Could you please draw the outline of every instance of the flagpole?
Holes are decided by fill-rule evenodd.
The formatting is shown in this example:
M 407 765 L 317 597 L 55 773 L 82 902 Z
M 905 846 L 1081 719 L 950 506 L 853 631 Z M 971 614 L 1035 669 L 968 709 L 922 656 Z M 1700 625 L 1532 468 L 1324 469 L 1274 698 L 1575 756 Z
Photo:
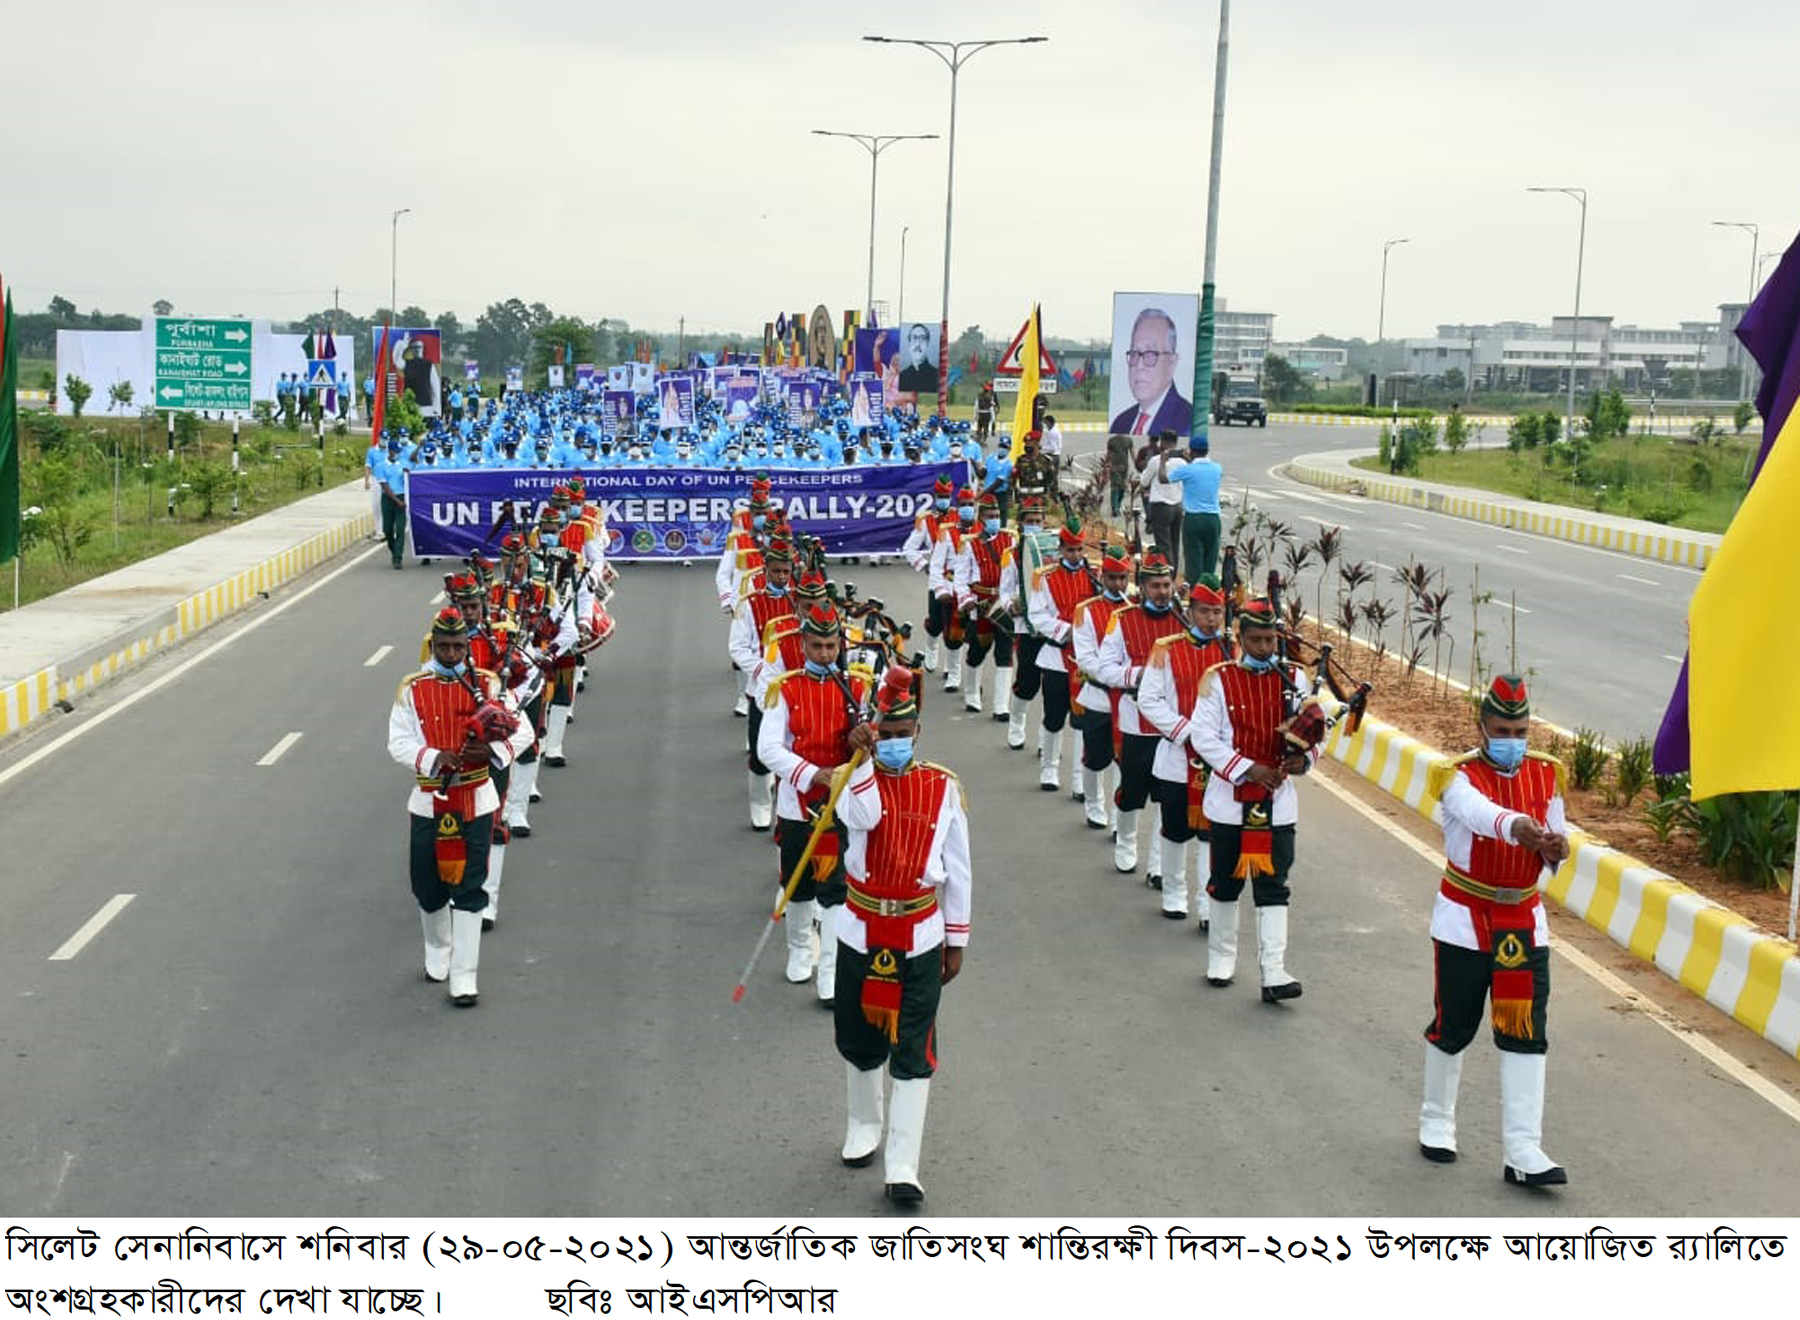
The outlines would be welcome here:
M 1215 328 L 1215 275 L 1225 95 L 1228 56 L 1229 0 L 1220 0 L 1207 208 L 1200 307 L 1196 329 L 1191 403 L 1190 448 L 1207 441 L 1211 410 Z

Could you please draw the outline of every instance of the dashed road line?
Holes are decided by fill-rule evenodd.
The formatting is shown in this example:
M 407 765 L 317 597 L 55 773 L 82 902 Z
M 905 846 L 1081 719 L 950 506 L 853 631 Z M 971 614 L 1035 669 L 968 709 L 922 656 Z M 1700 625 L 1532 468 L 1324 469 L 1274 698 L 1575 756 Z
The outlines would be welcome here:
M 272 766 L 296 743 L 303 737 L 302 732 L 294 731 L 288 733 L 283 737 L 260 759 L 255 764 L 260 767 Z
M 65 961 L 73 959 L 83 948 L 135 898 L 135 894 L 118 894 L 111 899 L 73 935 L 48 958 L 52 961 Z
M 1663 584 L 1656 581 L 1625 573 L 1620 573 L 1615 575 L 1621 579 L 1652 587 L 1657 587 Z
M 381 663 L 394 649 L 391 645 L 384 645 L 376 650 L 364 663 L 364 667 L 374 667 Z
M 1495 548 L 1512 553 L 1520 555 L 1526 555 L 1529 553 L 1526 549 L 1502 543 L 1495 546 Z

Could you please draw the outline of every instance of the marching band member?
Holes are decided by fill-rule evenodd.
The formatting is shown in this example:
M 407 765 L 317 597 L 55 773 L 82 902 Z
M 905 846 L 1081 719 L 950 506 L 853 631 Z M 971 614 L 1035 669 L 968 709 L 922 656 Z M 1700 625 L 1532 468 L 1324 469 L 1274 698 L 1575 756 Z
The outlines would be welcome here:
M 753 699 L 747 731 L 749 815 L 752 830 L 767 831 L 771 826 L 773 781 L 767 766 L 758 758 L 757 745 L 762 720 L 761 705 L 764 689 L 756 681 L 773 625 L 780 619 L 795 617 L 790 588 L 793 558 L 790 545 L 784 540 L 771 540 L 763 552 L 763 586 L 739 602 L 728 638 L 728 653 L 733 664 L 744 674 L 746 689 Z
M 949 654 L 945 666 L 943 691 L 951 692 L 959 690 L 962 674 L 963 618 L 956 606 L 953 576 L 955 565 L 961 558 L 965 542 L 974 532 L 976 513 L 976 494 L 972 488 L 966 486 L 958 493 L 955 519 L 940 519 L 938 537 L 928 562 L 928 588 L 933 598 L 938 601 L 940 614 L 944 621 L 944 643 Z
M 1038 746 L 1041 789 L 1055 792 L 1060 786 L 1063 732 L 1071 711 L 1071 674 L 1075 667 L 1072 639 L 1075 607 L 1098 593 L 1099 586 L 1085 557 L 1080 530 L 1066 525 L 1059 534 L 1059 560 L 1036 571 L 1028 605 L 1028 615 L 1032 628 L 1044 641 L 1037 654 L 1043 705 Z
M 1014 533 L 1002 529 L 999 503 L 992 494 L 984 494 L 979 501 L 980 525 L 977 535 L 963 538 L 962 551 L 954 566 L 953 580 L 957 611 L 963 615 L 969 676 L 963 691 L 965 710 L 979 713 L 982 708 L 979 668 L 984 659 L 993 654 L 992 704 L 996 713 L 1005 710 L 1003 694 L 1010 686 L 1012 660 L 1012 633 L 999 627 L 994 615 L 1003 568 L 1016 552 Z

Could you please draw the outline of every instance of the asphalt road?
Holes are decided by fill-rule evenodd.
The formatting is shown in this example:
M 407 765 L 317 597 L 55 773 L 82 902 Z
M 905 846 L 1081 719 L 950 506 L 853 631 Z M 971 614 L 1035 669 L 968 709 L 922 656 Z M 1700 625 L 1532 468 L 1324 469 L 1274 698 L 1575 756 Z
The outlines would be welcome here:
M 1355 593 L 1361 601 L 1376 591 L 1394 610 L 1385 634 L 1391 653 L 1400 651 L 1400 592 L 1393 571 L 1411 560 L 1442 572 L 1441 587 L 1451 589 L 1449 643 L 1442 649 L 1441 672 L 1466 684 L 1477 626 L 1483 672 L 1515 666 L 1530 677 L 1537 713 L 1564 728 L 1591 727 L 1614 743 L 1657 732 L 1686 647 L 1686 612 L 1698 571 L 1425 511 L 1324 491 L 1278 475 L 1278 467 L 1305 454 L 1374 447 L 1377 432 L 1369 427 L 1271 425 L 1266 428 L 1214 427 L 1212 456 L 1225 467 L 1226 536 L 1247 503 L 1284 524 L 1303 540 L 1315 539 L 1322 525 L 1343 528 L 1344 549 L 1321 596 L 1325 615 L 1335 617 L 1339 565 L 1361 560 L 1375 572 L 1374 582 Z M 1320 598 L 1317 558 L 1298 577 L 1310 612 Z M 1068 436 L 1064 452 L 1083 456 L 1104 449 L 1104 436 Z M 1485 603 L 1472 607 L 1478 574 Z
M 484 942 L 479 1009 L 460 1012 L 420 976 L 419 924 L 404 880 L 406 772 L 385 757 L 386 710 L 428 618 L 437 579 L 366 554 L 315 585 L 168 656 L 0 756 L 7 922 L 0 924 L 0 1043 L 8 1063 L 0 1141 L 0 1208 L 13 1215 L 864 1215 L 885 1213 L 879 1171 L 841 1168 L 843 1083 L 826 1016 L 767 953 L 741 1006 L 729 994 L 773 898 L 773 848 L 745 822 L 743 770 L 709 568 L 628 567 L 621 582 L 620 626 L 577 709 L 566 769 L 546 771 L 534 836 L 511 854 L 498 929 Z M 1290 965 L 1307 994 L 1287 1009 L 1258 1002 L 1249 936 L 1239 985 L 1208 989 L 1195 928 L 1161 920 L 1156 895 L 1110 868 L 1110 850 L 1066 796 L 1039 793 L 1030 755 L 1005 750 L 1000 725 L 929 702 L 921 752 L 962 773 L 972 810 L 977 871 L 973 940 L 963 977 L 946 993 L 923 1174 L 934 1215 L 1765 1215 L 1800 1211 L 1779 1151 L 1793 1149 L 1796 1119 L 1662 1024 L 1558 959 L 1546 1147 L 1572 1171 L 1564 1194 L 1530 1195 L 1501 1184 L 1494 1051 L 1479 1041 L 1465 1073 L 1461 1164 L 1433 1167 L 1414 1150 L 1421 1030 L 1428 1014 L 1431 862 L 1321 784 L 1305 783 Z M 1687 1008 L 1698 1028 L 1794 1096 L 1800 1067 L 1709 1010 Z M 844 572 L 912 616 L 920 585 L 902 567 Z M 136 895 L 71 957 L 51 958 L 119 894 Z M 1621 973 L 1640 989 L 1667 990 L 1640 967 Z

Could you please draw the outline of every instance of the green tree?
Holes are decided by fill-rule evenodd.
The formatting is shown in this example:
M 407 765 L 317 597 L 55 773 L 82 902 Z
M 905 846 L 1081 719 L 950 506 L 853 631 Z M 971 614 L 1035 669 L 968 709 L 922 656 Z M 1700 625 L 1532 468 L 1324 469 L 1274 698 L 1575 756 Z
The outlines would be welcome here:
M 1467 378 L 1461 369 L 1456 367 L 1450 367 L 1443 373 L 1442 380 L 1445 390 L 1451 393 L 1460 393 L 1464 391 L 1467 384 Z
M 583 321 L 572 317 L 559 317 L 532 331 L 529 369 L 535 378 L 541 376 L 551 363 L 558 361 L 557 350 L 561 350 L 561 361 L 566 367 L 565 381 L 573 383 L 573 363 L 593 361 L 593 332 Z
M 130 381 L 121 380 L 109 387 L 109 404 L 108 411 L 112 411 L 116 408 L 122 413 L 129 408 L 133 400 L 134 388 Z
M 84 407 L 92 395 L 92 387 L 80 377 L 70 373 L 65 376 L 64 393 L 69 402 L 73 415 L 79 419 Z
M 31 490 L 26 503 L 39 511 L 30 520 L 34 540 L 48 541 L 60 565 L 66 568 L 72 567 L 80 550 L 91 538 L 95 530 L 94 520 L 78 511 L 77 502 L 81 481 L 80 469 L 72 459 L 60 455 L 41 460 L 33 466 Z
M 1299 397 L 1304 390 L 1304 382 L 1299 372 L 1282 356 L 1271 354 L 1264 358 L 1262 376 L 1262 388 L 1267 399 L 1272 402 L 1287 403 Z
M 52 297 L 48 306 L 49 314 L 61 322 L 69 322 L 74 320 L 77 315 L 76 306 L 69 300 L 58 295 Z
M 1733 413 L 1733 427 L 1736 434 L 1741 436 L 1755 415 L 1755 410 L 1753 405 L 1747 401 L 1740 401 L 1736 406 Z
M 164 317 L 171 315 L 174 309 L 172 302 L 166 299 L 157 299 L 152 306 L 152 311 L 155 316 Z
M 1467 445 L 1470 433 L 1468 422 L 1459 411 L 1453 409 L 1446 419 L 1443 429 L 1443 444 L 1451 453 L 1460 453 Z
M 1535 449 L 1541 440 L 1541 416 L 1533 412 L 1526 412 L 1515 417 L 1509 427 L 1508 436 L 1508 447 L 1515 453 L 1528 449 Z

